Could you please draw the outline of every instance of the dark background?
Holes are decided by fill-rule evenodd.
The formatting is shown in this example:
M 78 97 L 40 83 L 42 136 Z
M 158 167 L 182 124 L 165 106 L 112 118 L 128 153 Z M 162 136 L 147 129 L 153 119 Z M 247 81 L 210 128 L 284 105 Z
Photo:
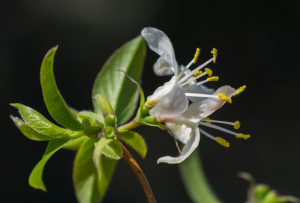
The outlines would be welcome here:
M 299 74 L 300 42 L 300 4 L 298 0 L 273 1 L 261 0 L 257 1 L 251 0 L 180 1 L 98 0 L 51 1 L 18 0 L 0 2 L 0 71 L 1 113 L 0 172 L 0 202 L 76 202 L 71 179 L 73 160 L 76 152 L 61 150 L 52 157 L 45 166 L 43 178 L 47 188 L 47 193 L 31 188 L 28 184 L 28 178 L 31 171 L 41 158 L 47 143 L 31 141 L 22 135 L 9 118 L 10 114 L 17 116 L 18 112 L 9 103 L 20 102 L 33 108 L 51 120 L 43 101 L 39 79 L 40 65 L 45 54 L 50 48 L 58 44 L 59 48 L 55 58 L 55 75 L 58 86 L 66 102 L 76 109 L 92 109 L 91 90 L 95 77 L 109 56 L 124 43 L 137 36 L 144 27 L 151 26 L 163 30 L 172 41 L 178 62 L 185 65 L 191 60 L 197 47 L 202 50 L 197 65 L 211 58 L 210 50 L 214 47 L 219 51 L 217 63 L 209 66 L 221 80 L 207 85 L 215 88 L 227 84 L 237 88 L 243 85 L 248 85 L 246 91 L 233 99 L 233 105 L 228 104 L 211 116 L 212 119 L 231 121 L 239 120 L 242 124 L 239 132 L 252 135 L 249 140 L 236 139 L 232 136 L 212 129 L 208 131 L 215 136 L 221 136 L 230 142 L 230 148 L 225 148 L 204 136 L 201 136 L 200 153 L 207 177 L 219 198 L 226 203 L 245 202 L 248 183 L 235 175 L 240 171 L 246 171 L 252 174 L 258 182 L 266 183 L 277 189 L 281 194 L 300 196 L 300 168 L 299 95 L 298 91 L 300 84 Z M 177 154 L 173 139 L 165 132 L 155 128 L 141 127 L 137 129 L 146 139 L 149 151 L 145 160 L 141 159 L 136 153 L 132 152 L 148 178 L 158 202 L 190 202 L 180 179 L 177 165 L 156 164 L 156 160 L 161 156 Z M 123 158 L 118 163 L 112 182 L 103 202 L 147 202 L 142 189 L 135 175 Z M 170 78 L 155 76 L 151 68 L 158 56 L 148 48 L 142 80 L 142 86 L 147 96 Z

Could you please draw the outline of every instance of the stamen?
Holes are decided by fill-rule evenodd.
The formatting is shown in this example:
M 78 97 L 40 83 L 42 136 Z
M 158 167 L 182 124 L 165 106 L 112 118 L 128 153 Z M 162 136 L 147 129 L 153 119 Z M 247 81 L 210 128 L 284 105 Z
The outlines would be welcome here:
M 213 124 L 209 121 L 206 121 L 206 123 L 211 124 Z M 207 117 L 204 119 L 210 120 L 209 117 Z
M 185 93 L 186 96 L 195 97 L 203 97 L 207 98 L 205 97 L 210 98 L 220 98 L 216 95 L 212 95 L 204 94 L 190 93 Z
M 218 81 L 219 79 L 219 77 L 218 76 L 215 76 L 207 78 L 207 81 Z
M 224 95 L 220 93 L 216 95 L 218 96 L 218 97 L 223 100 L 229 103 L 232 103 L 232 100 Z
M 212 71 L 210 69 L 206 68 L 205 70 L 206 70 L 203 74 L 202 71 L 198 71 L 193 74 L 191 78 L 190 78 L 185 82 L 182 84 L 179 85 L 183 86 L 189 83 L 190 82 L 191 82 L 198 79 L 203 76 L 207 74 L 210 74 L 211 77 Z M 197 72 L 200 72 L 200 74 L 197 74 Z M 194 76 L 195 75 L 197 76 Z
M 181 72 L 177 77 L 177 80 L 180 79 L 184 72 L 189 69 L 190 66 L 197 61 L 198 57 L 200 53 L 200 49 L 198 48 L 197 47 L 196 52 L 193 59 Z
M 215 140 L 216 142 L 216 138 L 205 131 L 199 128 L 199 131 L 206 136 L 211 139 Z
M 196 84 L 198 86 L 203 84 L 207 82 L 208 82 L 208 80 L 204 80 L 199 82 Z
M 205 68 L 206 73 L 211 77 L 212 73 L 212 70 L 208 68 Z
M 217 53 L 217 49 L 213 48 L 214 49 L 210 52 L 213 54 L 213 59 L 214 63 L 216 63 Z
M 202 71 L 199 71 L 195 72 L 192 76 L 192 77 L 196 77 L 200 75 L 201 73 L 202 75 Z
M 220 137 L 214 137 L 205 131 L 199 128 L 199 131 L 203 134 L 209 138 L 214 140 L 218 142 L 220 144 L 226 147 L 229 147 L 229 143 L 225 140 Z
M 179 84 L 183 82 L 189 78 L 196 72 L 204 67 L 212 61 L 213 61 L 213 58 L 209 60 L 198 67 L 192 71 L 188 74 L 178 81 Z
M 245 85 L 236 90 L 236 93 L 232 95 L 234 96 L 238 95 L 245 90 L 246 86 Z
M 196 62 L 200 53 L 200 49 L 198 47 L 196 50 L 196 54 L 195 52 L 193 63 L 197 63 Z
M 241 123 L 239 121 L 233 122 L 235 123 L 231 122 L 222 121 L 214 120 L 210 120 L 207 116 L 206 118 L 201 120 L 201 121 L 205 121 L 206 123 L 210 123 L 211 125 L 211 122 L 224 124 L 233 125 L 235 129 L 238 129 L 239 128 Z
M 241 128 L 240 127 L 240 124 L 242 124 L 238 121 L 237 120 L 234 124 L 234 128 L 237 129 Z
M 229 147 L 230 146 L 228 142 L 222 138 L 220 137 L 216 137 L 216 141 L 220 144 L 226 147 Z
M 199 123 L 198 121 L 198 124 L 209 127 L 222 131 L 236 136 L 237 135 L 239 134 L 235 132 L 234 132 L 218 126 L 213 124 L 208 124 L 200 121 Z
M 246 140 L 246 139 L 250 138 L 250 135 L 238 134 L 235 136 L 238 138 L 242 138 Z

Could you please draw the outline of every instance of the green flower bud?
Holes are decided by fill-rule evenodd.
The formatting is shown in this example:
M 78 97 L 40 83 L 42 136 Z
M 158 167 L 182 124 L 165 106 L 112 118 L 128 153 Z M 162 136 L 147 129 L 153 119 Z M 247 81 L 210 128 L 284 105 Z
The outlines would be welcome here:
M 115 115 L 111 113 L 108 113 L 104 115 L 104 122 L 105 126 L 110 126 L 114 128 L 116 127 L 116 119 Z
M 110 126 L 106 126 L 108 127 L 104 128 L 102 134 L 103 134 L 105 138 L 113 138 L 115 134 L 114 129 L 114 128 Z

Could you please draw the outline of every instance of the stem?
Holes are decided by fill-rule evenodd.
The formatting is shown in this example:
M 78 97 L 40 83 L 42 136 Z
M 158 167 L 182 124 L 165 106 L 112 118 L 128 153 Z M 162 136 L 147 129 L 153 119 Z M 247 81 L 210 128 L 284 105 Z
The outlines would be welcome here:
M 146 195 L 147 199 L 149 203 L 157 203 L 151 188 L 147 179 L 142 170 L 137 163 L 130 153 L 120 141 L 119 142 L 123 150 L 123 156 L 133 170 L 136 175 L 141 183 L 142 186 Z
M 141 125 L 142 124 L 134 119 L 128 123 L 124 125 L 119 127 L 118 130 L 129 130 L 137 127 Z

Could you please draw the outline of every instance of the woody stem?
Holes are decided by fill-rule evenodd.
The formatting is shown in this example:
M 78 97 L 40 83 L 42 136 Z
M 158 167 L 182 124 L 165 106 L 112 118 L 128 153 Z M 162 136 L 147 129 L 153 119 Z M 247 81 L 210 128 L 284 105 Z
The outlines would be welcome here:
M 147 199 L 149 203 L 157 203 L 151 188 L 149 183 L 145 175 L 142 170 L 139 166 L 135 159 L 134 159 L 130 153 L 123 144 L 119 141 L 120 144 L 123 150 L 123 156 L 133 170 L 136 175 L 141 183 L 142 186 L 146 195 Z

